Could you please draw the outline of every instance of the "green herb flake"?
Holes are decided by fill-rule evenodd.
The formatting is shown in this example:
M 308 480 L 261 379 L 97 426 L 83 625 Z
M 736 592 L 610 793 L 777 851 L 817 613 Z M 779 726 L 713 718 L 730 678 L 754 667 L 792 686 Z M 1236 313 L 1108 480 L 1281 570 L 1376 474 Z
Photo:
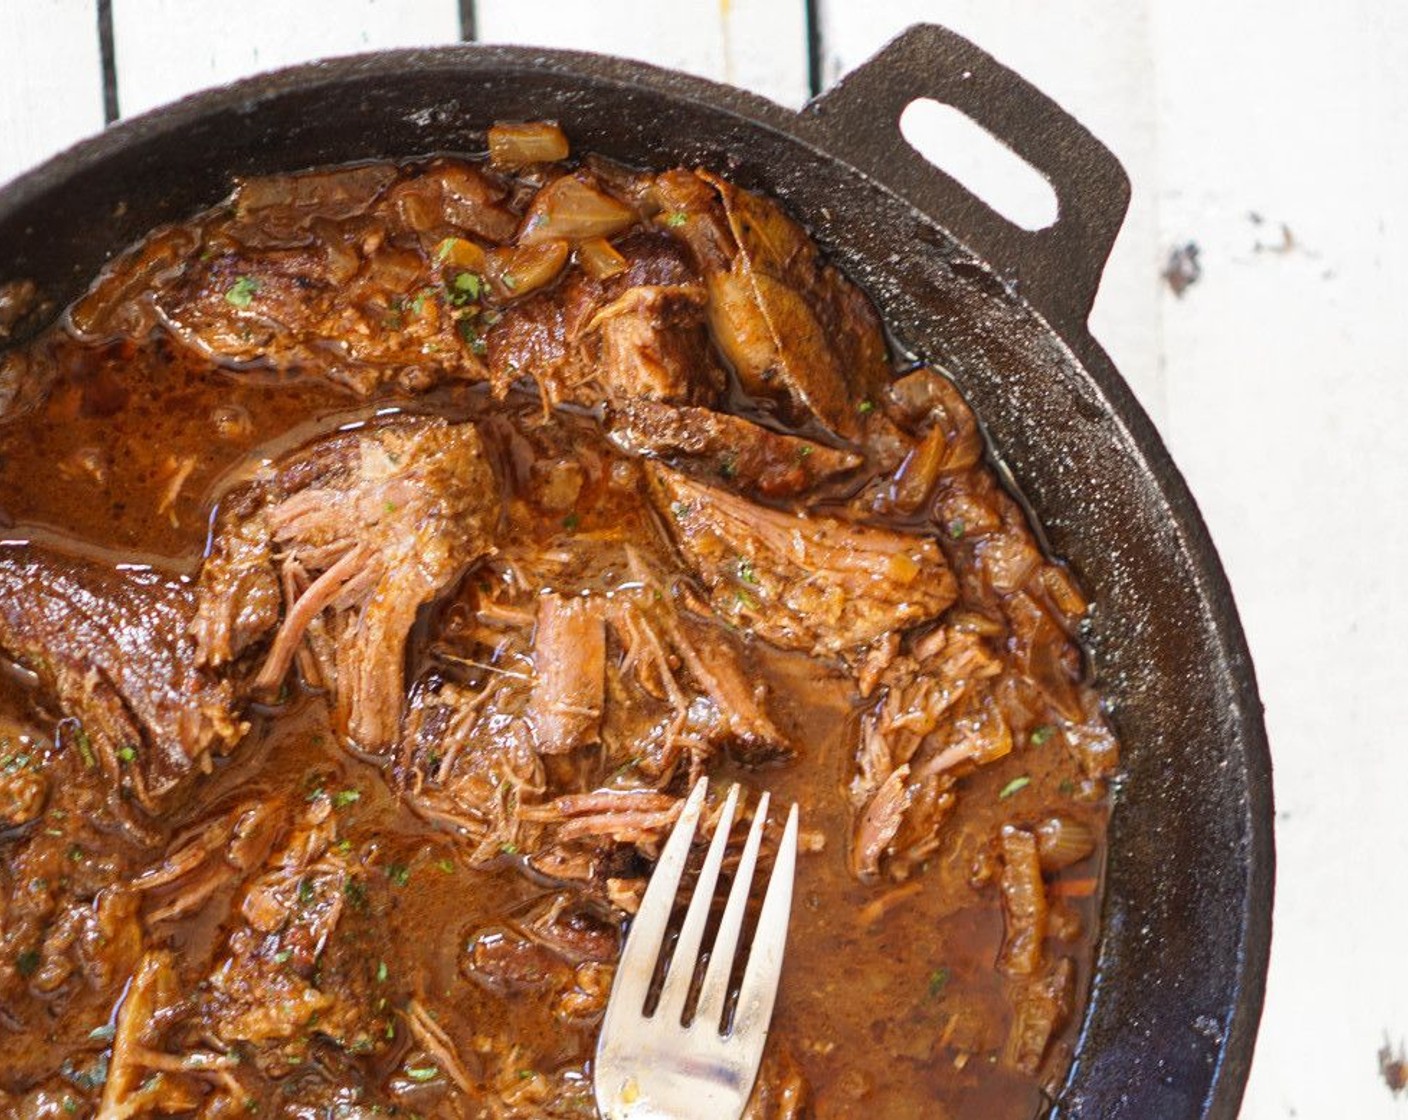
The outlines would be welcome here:
M 797 449 L 797 459 L 804 460 L 813 454 L 815 450 L 814 446 L 809 444 L 805 444 Z
M 1058 787 L 1059 792 L 1064 796 L 1072 796 L 1075 792 L 1075 784 L 1069 779 L 1063 779 Z
M 474 300 L 479 298 L 483 289 L 483 281 L 477 274 L 467 271 L 458 273 L 452 281 L 452 287 L 455 292 L 467 295 L 469 299 Z
M 1030 777 L 1026 775 L 1022 775 L 1009 781 L 1001 790 L 998 795 L 999 800 L 1004 800 L 1009 798 L 1027 787 L 1031 781 Z
M 297 895 L 299 903 L 305 906 L 309 905 L 313 902 L 315 895 L 315 891 L 313 883 L 311 879 L 305 877 L 300 880 L 297 890 Z
M 260 285 L 259 281 L 249 276 L 239 276 L 225 294 L 225 299 L 232 305 L 241 309 L 249 307 L 255 293 L 259 291 Z
M 63 1098 L 62 1104 L 64 1111 L 71 1114 L 76 1113 L 78 1109 L 78 1105 L 74 1098 L 66 1094 Z
M 664 221 L 667 226 L 673 228 L 677 228 L 685 224 L 688 219 L 687 213 L 680 211 L 674 211 L 669 213 L 664 217 Z
M 387 865 L 386 870 L 387 877 L 398 887 L 405 887 L 409 882 L 411 875 L 410 868 L 406 864 L 394 863 Z
M 941 994 L 948 984 L 950 977 L 950 971 L 945 967 L 939 967 L 931 972 L 928 979 L 928 993 L 930 997 L 936 997 Z
M 438 1067 L 408 1067 L 406 1070 L 407 1077 L 416 1082 L 423 1083 L 433 1080 L 439 1075 L 439 1071 Z
M 736 590 L 735 595 L 738 604 L 743 607 L 749 609 L 757 609 L 759 604 L 755 597 L 745 590 L 741 588 Z
M 131 763 L 135 761 L 137 754 L 135 747 L 129 744 L 127 744 L 118 749 L 117 756 L 123 763 Z
M 720 475 L 726 479 L 733 479 L 737 474 L 737 457 L 735 453 L 730 453 L 721 460 L 719 471 Z
M 452 873 L 455 867 L 453 860 L 449 858 L 443 858 L 437 861 L 436 865 L 439 870 L 447 874 Z
M 530 1080 L 537 1076 L 536 1070 L 531 1069 L 521 1069 L 517 1071 L 517 1075 L 520 1080 Z
M 16 969 L 22 977 L 29 978 L 37 971 L 41 961 L 41 956 L 38 950 L 30 949 L 20 953 L 16 961 Z
M 1054 735 L 1056 728 L 1051 725 L 1041 725 L 1032 730 L 1029 736 L 1030 742 L 1036 746 L 1040 746 L 1047 742 Z
M 575 511 L 566 515 L 562 521 L 562 525 L 565 530 L 572 532 L 576 530 L 580 523 L 580 517 Z
M 359 879 L 348 880 L 344 887 L 344 894 L 356 910 L 360 912 L 367 911 L 368 903 L 365 885 Z
M 93 751 L 90 737 L 84 728 L 80 724 L 74 732 L 74 737 L 79 749 L 85 768 L 92 769 L 96 767 L 97 761 Z
M 333 846 L 333 850 L 340 854 L 347 854 L 351 849 L 352 845 L 350 839 L 344 838 L 336 842 Z
M 352 788 L 338 791 L 333 797 L 333 803 L 336 808 L 344 808 L 353 804 L 360 800 L 361 795 L 358 789 Z
M 68 850 L 67 857 L 71 862 L 79 862 L 85 857 L 85 851 L 79 844 L 72 844 Z
M 516 855 L 519 850 L 518 846 L 514 843 L 510 842 L 502 842 L 499 849 L 502 854 L 511 855 Z
M 954 540 L 961 540 L 965 537 L 966 527 L 963 519 L 953 519 L 948 524 L 947 528 L 950 538 Z
M 861 400 L 857 406 L 858 412 L 863 415 L 871 413 L 875 409 L 875 404 L 869 400 Z
M 377 983 L 383 983 L 387 980 L 388 974 L 388 967 L 384 960 L 378 962 L 376 977 Z
M 291 950 L 285 949 L 274 954 L 273 959 L 275 963 L 282 964 L 286 963 L 292 956 Z
M 431 288 L 424 288 L 415 295 L 408 304 L 409 309 L 413 315 L 419 316 L 422 312 L 427 299 L 432 298 L 435 294 L 435 289 Z
M 737 571 L 739 579 L 748 584 L 757 585 L 758 581 L 753 563 L 748 557 L 740 557 L 737 563 Z

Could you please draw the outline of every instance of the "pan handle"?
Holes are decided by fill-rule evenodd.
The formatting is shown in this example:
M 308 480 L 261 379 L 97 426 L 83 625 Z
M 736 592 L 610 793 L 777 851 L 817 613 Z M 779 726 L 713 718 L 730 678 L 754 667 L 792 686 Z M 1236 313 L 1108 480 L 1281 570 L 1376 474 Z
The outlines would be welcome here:
M 912 202 L 996 268 L 1015 272 L 1019 292 L 1064 334 L 1083 333 L 1103 269 L 1129 206 L 1129 177 L 1111 152 L 1050 98 L 961 36 L 936 24 L 913 25 L 802 110 L 823 133 L 825 146 Z M 1018 228 L 918 153 L 900 134 L 899 116 L 911 101 L 927 97 L 954 107 L 990 132 L 1046 178 L 1056 194 L 1059 215 L 1051 226 L 1035 232 Z

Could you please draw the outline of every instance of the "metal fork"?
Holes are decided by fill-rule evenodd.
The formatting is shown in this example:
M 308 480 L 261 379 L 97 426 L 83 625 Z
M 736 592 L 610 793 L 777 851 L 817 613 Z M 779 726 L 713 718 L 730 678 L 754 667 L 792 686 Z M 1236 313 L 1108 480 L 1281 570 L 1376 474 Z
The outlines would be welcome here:
M 775 1000 L 790 914 L 797 845 L 798 810 L 792 805 L 761 909 L 732 1022 L 726 1031 L 722 1025 L 729 984 L 769 802 L 766 791 L 760 797 L 710 956 L 692 1020 L 682 1021 L 739 796 L 737 783 L 730 789 L 686 913 L 653 1014 L 645 1015 L 646 1003 L 695 831 L 704 805 L 707 780 L 702 778 L 692 791 L 657 864 L 630 930 L 607 1006 L 597 1046 L 594 1077 L 597 1105 L 604 1120 L 739 1120 L 756 1079 Z

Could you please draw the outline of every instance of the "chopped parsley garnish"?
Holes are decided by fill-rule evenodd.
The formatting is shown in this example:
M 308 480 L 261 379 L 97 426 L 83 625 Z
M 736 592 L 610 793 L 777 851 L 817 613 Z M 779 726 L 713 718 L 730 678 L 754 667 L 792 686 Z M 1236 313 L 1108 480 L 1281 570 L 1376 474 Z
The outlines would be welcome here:
M 667 214 L 664 219 L 665 224 L 670 227 L 676 228 L 686 223 L 688 219 L 688 215 L 682 211 L 674 211 Z
M 454 863 L 452 859 L 448 858 L 443 858 L 437 861 L 436 866 L 443 872 L 448 874 L 454 872 Z
M 965 522 L 961 519 L 954 519 L 949 522 L 947 529 L 950 537 L 955 540 L 960 540 L 964 537 L 966 530 Z
M 562 521 L 563 528 L 570 532 L 576 530 L 580 522 L 580 517 L 575 511 L 566 515 Z
M 452 291 L 460 298 L 458 302 L 464 302 L 478 299 L 483 291 L 483 280 L 476 274 L 468 271 L 457 273 L 452 282 Z
M 411 873 L 408 865 L 397 863 L 387 864 L 386 871 L 387 876 L 397 887 L 403 887 L 408 884 Z
M 427 299 L 432 298 L 435 294 L 435 289 L 431 288 L 424 288 L 413 297 L 408 306 L 411 312 L 417 316 L 421 314 Z
M 948 984 L 950 977 L 950 971 L 945 967 L 939 967 L 931 972 L 928 979 L 928 994 L 932 997 L 939 996 Z
M 361 795 L 358 789 L 353 788 L 338 791 L 333 797 L 333 803 L 335 807 L 340 808 L 346 807 L 360 800 Z
M 422 1083 L 434 1080 L 439 1074 L 439 1069 L 436 1067 L 407 1067 L 406 1074 L 411 1080 Z
M 376 979 L 378 983 L 384 983 L 387 979 L 389 970 L 384 960 L 379 961 L 376 974 Z
M 743 607 L 750 609 L 756 609 L 759 605 L 755 597 L 745 590 L 740 588 L 735 593 L 736 601 Z
M 500 852 L 507 855 L 514 855 L 518 853 L 519 849 L 515 843 L 509 842 L 504 842 L 500 844 Z
M 129 744 L 127 744 L 118 749 L 117 756 L 123 763 L 130 763 L 136 760 L 137 754 L 135 747 Z
M 1055 732 L 1055 727 L 1051 725 L 1042 725 L 1035 728 L 1030 734 L 1029 739 L 1032 744 L 1038 746 L 1042 745 L 1050 739 Z
M 86 854 L 83 848 L 79 844 L 74 844 L 69 847 L 67 854 L 67 858 L 72 862 L 80 862 Z
M 274 954 L 273 959 L 275 963 L 282 964 L 287 962 L 291 957 L 291 950 L 285 949 Z
M 863 415 L 868 414 L 874 410 L 875 406 L 873 402 L 869 400 L 861 400 L 857 406 L 857 411 Z
M 384 512 L 388 513 L 395 513 L 398 507 L 393 501 L 387 500 L 384 503 Z
M 1022 775 L 1009 781 L 1001 790 L 998 796 L 1000 800 L 1004 800 L 1016 794 L 1029 785 L 1031 781 L 1030 777 L 1026 775 Z
M 260 281 L 248 276 L 239 276 L 225 294 L 225 299 L 232 305 L 239 308 L 246 308 L 251 304 L 253 296 L 260 288 Z
M 344 894 L 357 911 L 366 911 L 368 903 L 365 885 L 359 880 L 354 879 L 348 881 L 344 887 Z
M 298 901 L 305 906 L 311 904 L 315 896 L 314 886 L 311 879 L 305 877 L 300 880 L 297 890 Z
M 96 766 L 96 758 L 92 749 L 91 740 L 85 729 L 80 724 L 74 734 L 81 757 L 86 768 L 91 769 Z
M 815 451 L 815 447 L 809 444 L 804 444 L 797 450 L 797 457 L 799 460 L 804 459 L 812 455 Z

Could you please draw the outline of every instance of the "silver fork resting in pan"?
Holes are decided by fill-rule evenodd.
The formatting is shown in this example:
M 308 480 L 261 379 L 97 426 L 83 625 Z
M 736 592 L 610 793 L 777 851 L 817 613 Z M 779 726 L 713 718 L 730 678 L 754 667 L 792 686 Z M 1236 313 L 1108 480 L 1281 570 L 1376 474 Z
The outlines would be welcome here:
M 712 949 L 692 1020 L 682 1021 L 739 796 L 737 783 L 730 789 L 686 913 L 653 1014 L 644 1012 L 686 861 L 704 804 L 707 782 L 702 778 L 692 791 L 657 864 L 630 929 L 607 1006 L 597 1048 L 594 1075 L 597 1105 L 605 1120 L 738 1120 L 745 1108 L 759 1068 L 776 995 L 790 914 L 797 845 L 798 811 L 792 806 L 765 894 L 731 1025 L 722 1027 L 729 984 L 768 807 L 768 793 L 761 794 Z

